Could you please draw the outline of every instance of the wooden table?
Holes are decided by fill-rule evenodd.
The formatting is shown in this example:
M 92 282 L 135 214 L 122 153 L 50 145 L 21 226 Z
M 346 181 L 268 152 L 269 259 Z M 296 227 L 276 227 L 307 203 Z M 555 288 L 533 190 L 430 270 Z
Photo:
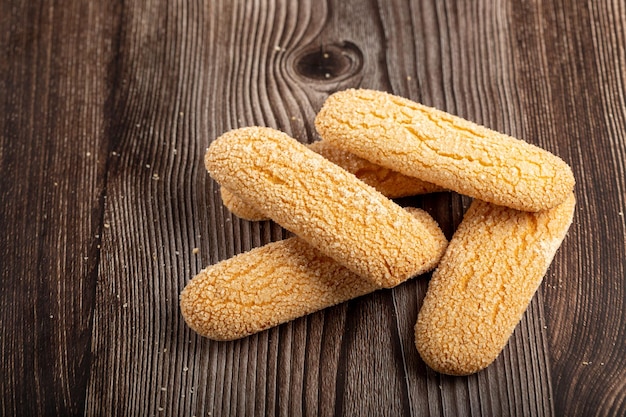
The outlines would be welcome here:
M 355 1 L 106 1 L 0 1 L 0 283 L 3 299 L 0 310 L 0 415 L 242 416 L 511 415 L 617 416 L 626 414 L 626 27 L 626 7 L 622 1 Z M 272 222 L 251 223 L 235 218 L 221 205 L 217 185 L 208 177 L 201 160 L 210 141 L 231 128 L 255 124 L 278 128 L 306 143 L 317 139 L 312 120 L 327 96 L 336 90 L 357 86 L 389 91 L 524 139 L 561 156 L 575 170 L 578 205 L 575 220 L 542 285 L 506 348 L 492 366 L 470 377 L 441 376 L 424 366 L 413 344 L 413 328 L 430 276 L 421 276 L 394 289 L 377 292 L 235 342 L 214 342 L 198 336 L 185 325 L 178 307 L 178 295 L 190 278 L 205 266 L 288 235 Z M 470 200 L 451 193 L 437 193 L 408 201 L 430 211 L 450 238 Z

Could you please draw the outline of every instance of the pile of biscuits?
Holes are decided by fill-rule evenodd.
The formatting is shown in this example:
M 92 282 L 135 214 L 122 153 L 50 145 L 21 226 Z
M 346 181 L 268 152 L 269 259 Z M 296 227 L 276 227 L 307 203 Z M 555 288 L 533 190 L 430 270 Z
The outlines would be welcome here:
M 415 343 L 420 356 L 434 371 L 454 375 L 467 375 L 483 369 L 497 358 L 522 316 L 546 272 L 571 223 L 575 207 L 574 178 L 570 167 L 560 158 L 540 148 L 441 111 L 384 92 L 351 88 L 329 96 L 314 122 L 322 140 L 307 146 L 277 130 L 261 127 L 240 128 L 226 133 L 209 145 L 204 162 L 211 177 L 220 183 L 223 201 L 234 214 L 249 220 L 271 219 L 297 236 L 268 244 L 206 268 L 193 278 L 181 293 L 180 307 L 187 324 L 199 334 L 217 340 L 234 340 L 382 288 L 394 287 L 410 278 L 434 269 L 415 327 Z M 419 209 L 399 207 L 391 198 L 448 190 L 474 198 L 449 244 L 432 216 Z

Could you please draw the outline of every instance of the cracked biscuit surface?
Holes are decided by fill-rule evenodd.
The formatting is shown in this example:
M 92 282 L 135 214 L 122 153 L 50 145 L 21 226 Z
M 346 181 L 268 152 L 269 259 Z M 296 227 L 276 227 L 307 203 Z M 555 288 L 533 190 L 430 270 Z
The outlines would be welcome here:
M 375 188 L 388 198 L 396 198 L 445 191 L 442 187 L 426 182 L 414 177 L 410 177 L 373 163 L 346 151 L 335 147 L 324 141 L 309 143 L 308 148 L 321 155 L 326 159 L 352 173 L 358 178 L 367 184 Z M 246 220 L 255 221 L 267 220 L 267 217 L 250 205 L 246 203 L 222 186 L 220 192 L 224 205 L 235 215 Z
M 541 282 L 572 221 L 575 204 L 575 196 L 571 193 L 565 201 L 552 209 L 534 213 L 515 210 L 477 200 L 473 201 L 449 244 L 445 254 L 432 277 L 415 326 L 415 341 L 417 349 L 425 363 L 438 372 L 455 375 L 464 375 L 474 373 L 484 368 L 494 361 L 506 344 Z
M 212 143 L 205 156 L 205 164 L 211 176 L 220 184 L 254 207 L 322 252 L 354 272 L 382 287 L 392 287 L 412 276 L 420 274 L 432 268 L 440 259 L 442 252 L 440 241 L 422 221 L 413 217 L 399 206 L 342 168 L 330 162 L 289 136 L 275 129 L 260 127 L 248 127 L 227 132 Z
M 216 340 L 231 340 L 247 336 L 313 312 L 371 292 L 381 288 L 370 281 L 366 280 L 310 246 L 300 238 L 295 237 L 265 245 L 216 264 L 203 270 L 190 281 L 181 294 L 180 305 L 184 319 L 192 329 L 201 335 Z M 425 212 L 419 209 L 407 208 L 410 213 L 425 224 L 432 235 L 436 236 L 442 249 L 447 243 L 436 222 Z
M 436 184 L 453 191 L 493 203 L 525 211 L 538 211 L 553 207 L 565 200 L 574 187 L 574 179 L 571 169 L 563 160 L 547 151 L 526 142 L 489 129 L 453 115 L 380 91 L 351 89 L 331 94 L 316 117 L 315 125 L 323 140 L 387 168 Z

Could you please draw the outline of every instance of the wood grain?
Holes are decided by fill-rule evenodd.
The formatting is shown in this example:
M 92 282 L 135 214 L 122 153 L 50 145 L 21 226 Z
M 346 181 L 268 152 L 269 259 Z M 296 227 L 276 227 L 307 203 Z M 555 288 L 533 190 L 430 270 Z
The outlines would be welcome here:
M 599 5 L 590 3 L 578 9 L 575 15 L 564 14 L 557 5 L 548 15 L 549 23 L 555 27 L 547 51 L 553 57 L 550 75 L 555 92 L 555 116 L 570 146 L 561 150 L 577 169 L 579 204 L 578 217 L 560 258 L 565 260 L 556 264 L 547 279 L 546 298 L 550 331 L 550 349 L 554 357 L 554 385 L 560 409 L 564 415 L 620 415 L 626 410 L 626 359 L 621 352 L 626 351 L 625 324 L 622 317 L 625 310 L 626 236 L 624 223 L 626 179 L 624 167 L 626 156 L 624 90 L 626 79 L 624 3 L 615 2 Z M 581 392 L 585 392 L 588 400 L 583 402 L 578 399 Z
M 626 414 L 626 157 L 626 5 L 620 0 L 577 2 L 546 0 L 528 2 L 404 0 L 384 1 L 198 1 L 30 2 L 0 1 L 0 231 L 0 290 L 5 297 L 0 311 L 0 415 L 264 415 L 268 416 L 395 415 L 616 416 Z M 306 143 L 318 139 L 312 120 L 327 96 L 336 90 L 358 86 L 389 91 L 519 137 L 556 153 L 572 166 L 577 180 L 578 207 L 574 223 L 543 284 L 501 356 L 487 370 L 465 378 L 442 376 L 425 367 L 413 345 L 413 327 L 427 287 L 428 276 L 339 305 L 235 342 L 215 342 L 199 337 L 187 328 L 178 310 L 178 295 L 189 279 L 205 266 L 289 234 L 272 222 L 251 223 L 235 218 L 221 205 L 218 188 L 202 167 L 202 157 L 210 141 L 229 129 L 250 125 L 274 126 Z M 447 192 L 398 201 L 427 209 L 450 238 L 470 200 Z
M 90 344 L 97 270 L 100 260 L 100 239 L 107 160 L 106 111 L 103 105 L 112 89 L 106 69 L 113 57 L 109 34 L 116 21 L 110 6 L 91 4 L 70 4 L 60 7 L 52 2 L 43 1 L 39 3 L 3 2 L 1 7 L 0 70 L 0 227 L 1 291 L 4 297 L 0 315 L 0 369 L 1 415 L 74 415 L 82 413 L 91 363 Z

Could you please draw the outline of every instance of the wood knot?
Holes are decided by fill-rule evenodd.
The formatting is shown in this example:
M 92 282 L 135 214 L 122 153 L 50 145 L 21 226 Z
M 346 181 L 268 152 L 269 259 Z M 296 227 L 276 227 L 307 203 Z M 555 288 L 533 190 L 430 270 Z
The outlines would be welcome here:
M 340 43 L 328 44 L 302 50 L 295 58 L 294 63 L 295 72 L 301 77 L 319 82 L 331 81 L 335 82 L 343 80 L 359 73 L 363 66 L 363 55 L 359 48 L 354 44 L 347 41 Z

